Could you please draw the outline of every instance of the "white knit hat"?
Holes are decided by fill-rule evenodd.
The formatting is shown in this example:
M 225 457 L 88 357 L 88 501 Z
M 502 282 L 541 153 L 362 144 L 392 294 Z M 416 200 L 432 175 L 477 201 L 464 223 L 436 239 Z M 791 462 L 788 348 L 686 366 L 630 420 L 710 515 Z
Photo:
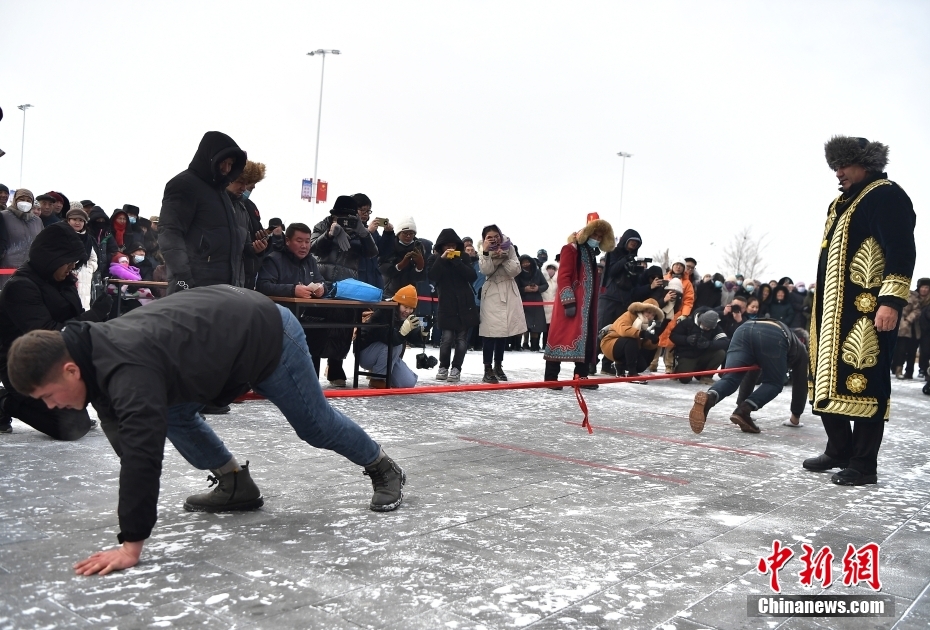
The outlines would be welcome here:
M 398 222 L 396 229 L 397 232 L 408 230 L 417 231 L 416 223 L 412 217 L 405 217 Z
M 684 293 L 683 285 L 680 279 L 676 278 L 673 278 L 669 280 L 667 288 L 669 290 L 675 291 L 680 294 Z

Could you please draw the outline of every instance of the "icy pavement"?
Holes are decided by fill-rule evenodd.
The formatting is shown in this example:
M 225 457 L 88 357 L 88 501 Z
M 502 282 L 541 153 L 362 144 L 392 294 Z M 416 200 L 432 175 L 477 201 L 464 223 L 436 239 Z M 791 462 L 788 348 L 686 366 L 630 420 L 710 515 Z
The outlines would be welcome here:
M 137 568 L 104 577 L 75 577 L 69 566 L 90 553 L 115 544 L 118 462 L 98 428 L 76 443 L 53 442 L 15 420 L 13 435 L 0 435 L 2 490 L 0 497 L 0 628 L 393 628 L 400 629 L 533 628 L 851 628 L 926 627 L 930 621 L 930 490 L 927 486 L 930 404 L 917 381 L 895 381 L 893 413 L 880 456 L 878 486 L 839 488 L 825 475 L 803 471 L 801 461 L 822 451 L 826 438 L 818 420 L 806 414 L 802 429 L 785 428 L 789 390 L 756 415 L 762 434 L 744 434 L 728 421 L 732 398 L 714 410 L 702 435 L 691 433 L 686 416 L 698 385 L 663 381 L 646 385 L 618 384 L 584 392 L 595 430 L 592 436 L 578 426 L 581 416 L 573 391 L 531 390 L 335 400 L 335 405 L 364 426 L 408 474 L 405 502 L 397 512 L 381 514 L 367 510 L 371 487 L 359 468 L 331 453 L 316 451 L 299 440 L 272 404 L 249 401 L 208 420 L 241 461 L 249 460 L 266 505 L 255 513 L 216 515 L 187 513 L 181 506 L 186 495 L 206 488 L 205 476 L 167 447 L 157 525 Z M 861 619 L 748 617 L 747 595 L 774 593 L 756 564 L 771 553 L 774 539 L 790 546 L 795 555 L 778 574 L 784 594 L 872 594 L 869 586 L 843 587 L 843 554 L 849 544 L 881 543 L 880 593 L 894 597 L 895 617 Z M 825 590 L 800 586 L 802 543 L 833 550 L 833 585 Z M 508 353 L 503 364 L 512 380 L 539 380 L 544 368 L 540 353 Z M 468 353 L 463 382 L 480 381 L 481 355 Z M 420 371 L 422 384 L 435 384 L 434 371 Z

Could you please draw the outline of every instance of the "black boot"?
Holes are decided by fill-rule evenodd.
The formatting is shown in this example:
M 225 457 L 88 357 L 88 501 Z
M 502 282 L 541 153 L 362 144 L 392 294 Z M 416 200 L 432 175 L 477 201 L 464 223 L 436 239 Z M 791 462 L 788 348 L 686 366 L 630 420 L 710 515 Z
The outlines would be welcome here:
M 708 412 L 718 401 L 718 393 L 712 390 L 706 392 L 700 391 L 695 394 L 694 400 L 694 404 L 689 414 L 689 423 L 694 433 L 701 433 L 705 425 Z
M 374 492 L 369 506 L 371 510 L 384 512 L 394 510 L 402 503 L 403 497 L 402 487 L 406 484 L 406 473 L 389 457 L 382 450 L 377 460 L 371 464 L 365 467 L 363 474 L 370 477 Z
M 498 378 L 496 377 L 495 373 L 490 364 L 485 364 L 485 372 L 482 381 L 483 383 L 492 384 L 498 384 L 499 382 Z
M 849 460 L 841 460 L 835 459 L 825 454 L 822 454 L 816 457 L 805 459 L 802 465 L 805 469 L 816 472 L 823 472 L 834 468 L 845 469 L 849 466 Z
M 495 362 L 494 369 L 494 374 L 499 382 L 506 382 L 508 379 L 506 375 L 503 371 L 501 362 Z
M 752 433 L 760 433 L 761 430 L 750 416 L 751 412 L 756 410 L 745 400 L 737 408 L 730 417 L 731 422 L 738 425 L 743 432 Z
M 207 476 L 212 486 L 217 485 L 212 491 L 203 494 L 187 497 L 183 507 L 188 511 L 217 513 L 222 512 L 255 510 L 263 505 L 263 498 L 259 489 L 250 476 L 248 461 L 240 470 L 220 475 L 216 470 L 213 475 Z
M 220 407 L 213 405 L 206 405 L 201 409 L 200 413 L 203 414 L 222 415 L 230 412 L 230 406 L 228 405 Z

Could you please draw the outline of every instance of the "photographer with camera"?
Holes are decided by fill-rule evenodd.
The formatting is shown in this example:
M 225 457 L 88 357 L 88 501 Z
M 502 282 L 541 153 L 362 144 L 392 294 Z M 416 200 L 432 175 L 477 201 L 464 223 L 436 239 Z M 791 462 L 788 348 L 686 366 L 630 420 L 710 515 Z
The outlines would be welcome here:
M 316 257 L 319 270 L 326 282 L 334 282 L 351 278 L 357 279 L 360 260 L 377 256 L 378 250 L 366 226 L 358 219 L 356 199 L 349 196 L 339 196 L 330 212 L 330 216 L 316 224 L 311 235 L 311 253 Z M 327 378 L 333 387 L 346 387 L 346 376 L 343 366 L 343 361 L 351 346 L 352 328 L 330 330 L 331 349 L 328 354 Z M 353 309 L 331 309 L 326 316 L 329 321 L 346 323 L 358 320 L 358 313 Z
M 720 317 L 720 325 L 724 332 L 732 339 L 737 328 L 747 320 L 748 300 L 742 296 L 736 296 L 725 306 L 718 307 L 714 309 Z
M 677 323 L 671 334 L 671 340 L 674 344 L 676 356 L 676 364 L 674 373 L 685 373 L 717 369 L 724 361 L 729 343 L 729 339 L 719 324 L 719 316 L 716 311 L 700 309 L 695 315 Z M 691 382 L 692 376 L 677 379 L 685 385 Z
M 643 273 L 652 260 L 647 258 L 638 258 L 638 253 L 643 240 L 636 230 L 628 229 L 621 236 L 615 249 L 606 254 L 604 270 L 600 285 L 605 288 L 599 297 L 597 317 L 597 326 L 599 330 L 610 325 L 620 317 L 636 299 L 632 291 L 642 284 Z M 614 375 L 614 370 L 611 362 L 605 358 L 601 366 L 601 374 Z
M 665 318 L 665 314 L 654 299 L 650 298 L 643 302 L 634 302 L 623 315 L 610 326 L 599 331 L 600 347 L 605 357 L 615 362 L 618 376 L 624 376 L 624 369 L 629 377 L 637 376 L 650 364 L 657 351 L 657 343 L 661 325 Z
M 391 378 L 390 387 L 395 388 L 410 388 L 416 385 L 419 377 L 403 362 L 403 354 L 409 339 L 410 345 L 423 345 L 421 320 L 414 314 L 418 301 L 418 296 L 414 286 L 408 285 L 399 289 L 390 299 L 398 303 L 398 312 L 394 320 L 396 328 L 380 327 L 366 327 L 360 329 L 356 342 L 360 366 L 367 371 L 379 374 L 387 374 L 387 360 L 391 360 Z M 368 323 L 386 324 L 391 321 L 392 312 L 386 309 L 376 309 Z M 429 369 L 436 365 L 436 359 L 423 353 L 417 357 L 417 369 Z M 369 387 L 382 390 L 387 387 L 386 379 L 370 378 Z
M 396 233 L 386 232 L 382 238 L 382 250 L 388 253 L 380 257 L 380 271 L 384 280 L 384 295 L 392 295 L 400 288 L 407 285 L 415 285 L 419 282 L 426 279 L 426 257 L 423 245 L 416 237 L 417 231 L 416 223 L 412 217 L 407 217 L 398 221 Z

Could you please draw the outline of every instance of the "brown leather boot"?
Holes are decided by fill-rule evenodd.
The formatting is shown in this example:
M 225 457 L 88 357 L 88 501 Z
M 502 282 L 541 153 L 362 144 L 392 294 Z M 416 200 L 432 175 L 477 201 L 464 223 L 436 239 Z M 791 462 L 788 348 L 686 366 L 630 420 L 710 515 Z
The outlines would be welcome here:
M 718 402 L 718 394 L 712 390 L 705 391 L 707 392 L 700 391 L 695 394 L 693 407 L 689 413 L 689 421 L 691 428 L 694 433 L 701 433 L 705 425 L 708 411 Z
M 744 400 L 737 408 L 730 417 L 731 422 L 738 425 L 743 432 L 752 433 L 760 433 L 761 429 L 759 428 L 749 414 L 755 410 Z

